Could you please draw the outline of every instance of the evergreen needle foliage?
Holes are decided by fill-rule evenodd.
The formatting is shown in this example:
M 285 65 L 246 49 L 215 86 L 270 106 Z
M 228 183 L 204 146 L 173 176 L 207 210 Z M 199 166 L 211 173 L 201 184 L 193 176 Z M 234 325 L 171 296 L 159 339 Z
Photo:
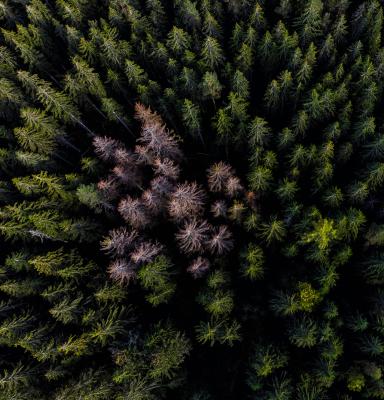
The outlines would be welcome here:
M 384 80 L 383 3 L 378 0 L 103 0 L 0 0 L 0 291 L 0 400 L 161 400 L 259 399 L 264 400 L 325 400 L 384 399 L 384 210 L 384 120 L 382 116 Z

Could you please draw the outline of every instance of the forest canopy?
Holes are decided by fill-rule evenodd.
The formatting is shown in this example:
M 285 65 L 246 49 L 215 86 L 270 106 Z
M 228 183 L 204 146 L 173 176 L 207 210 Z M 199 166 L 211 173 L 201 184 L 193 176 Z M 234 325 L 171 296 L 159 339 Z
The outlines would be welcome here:
M 383 1 L 367 0 L 0 0 L 0 400 L 240 400 L 339 400 L 384 399 L 384 147 L 384 86 Z

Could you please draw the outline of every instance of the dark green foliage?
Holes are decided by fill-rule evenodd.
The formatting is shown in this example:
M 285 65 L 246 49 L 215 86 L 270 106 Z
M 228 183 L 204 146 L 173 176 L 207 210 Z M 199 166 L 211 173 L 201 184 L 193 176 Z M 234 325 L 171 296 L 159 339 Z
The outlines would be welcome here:
M 384 93 L 383 2 L 335 0 L 144 0 L 73 1 L 5 0 L 0 3 L 0 315 L 0 400 L 114 399 L 145 400 L 170 399 L 203 400 L 252 398 L 266 400 L 384 399 L 384 255 L 383 187 L 384 183 L 383 98 Z

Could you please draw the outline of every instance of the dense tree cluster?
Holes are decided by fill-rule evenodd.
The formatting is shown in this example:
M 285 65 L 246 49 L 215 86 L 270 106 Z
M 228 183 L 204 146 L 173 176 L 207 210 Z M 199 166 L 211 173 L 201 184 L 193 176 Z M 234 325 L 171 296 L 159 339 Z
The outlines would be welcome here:
M 195 182 L 180 182 L 181 169 L 179 164 L 182 154 L 173 133 L 168 131 L 161 117 L 142 105 L 137 103 L 135 116 L 141 123 L 141 133 L 132 152 L 122 143 L 108 137 L 95 137 L 93 143 L 96 152 L 102 160 L 110 161 L 112 167 L 109 175 L 98 182 L 97 187 L 91 185 L 79 187 L 80 191 L 99 200 L 88 204 L 96 210 L 103 209 L 109 214 L 117 212 L 126 225 L 112 229 L 102 241 L 101 248 L 111 254 L 113 259 L 108 268 L 111 279 L 124 285 L 137 279 L 143 288 L 149 290 L 147 300 L 154 306 L 168 302 L 177 289 L 178 270 L 173 267 L 173 263 L 165 252 L 176 246 L 180 266 L 187 262 L 184 269 L 195 278 L 200 278 L 208 272 L 214 263 L 219 269 L 209 278 L 218 279 L 220 292 L 208 282 L 208 286 L 197 299 L 212 316 L 211 322 L 199 322 L 197 341 L 214 343 L 218 341 L 231 344 L 240 338 L 238 331 L 240 327 L 236 321 L 227 320 L 233 308 L 233 294 L 225 288 L 229 276 L 221 269 L 223 257 L 228 255 L 234 247 L 234 239 L 228 224 L 235 225 L 239 223 L 239 217 L 234 210 L 240 203 L 245 211 L 246 198 L 243 187 L 231 167 L 223 162 L 214 163 L 207 171 L 207 186 L 214 198 L 210 199 L 204 189 Z M 216 213 L 218 204 L 221 213 Z
M 384 68 L 383 5 L 379 0 L 64 0 L 0 0 L 0 365 L 0 400 L 61 400 L 252 399 L 269 400 L 384 399 L 384 214 L 382 208 L 384 180 L 383 97 Z

